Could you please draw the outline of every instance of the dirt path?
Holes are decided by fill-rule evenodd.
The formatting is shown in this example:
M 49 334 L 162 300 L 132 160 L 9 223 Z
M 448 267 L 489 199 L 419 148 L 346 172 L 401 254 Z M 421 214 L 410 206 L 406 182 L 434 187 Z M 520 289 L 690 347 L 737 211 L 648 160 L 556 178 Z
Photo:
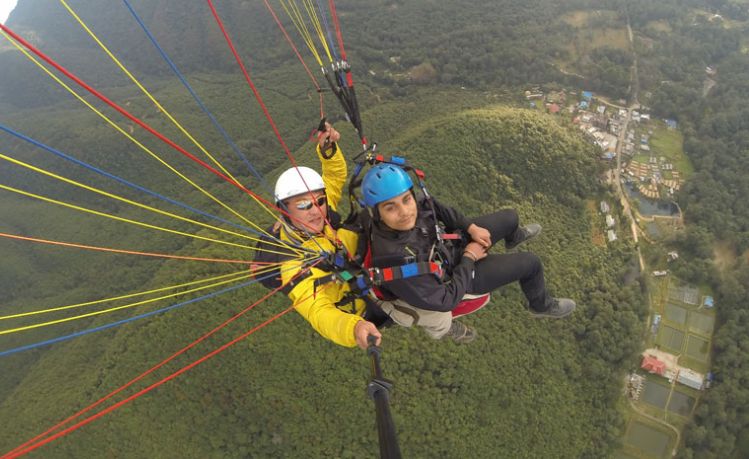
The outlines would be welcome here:
M 664 426 L 668 428 L 673 431 L 676 435 L 676 439 L 674 447 L 672 450 L 672 456 L 676 456 L 679 444 L 680 444 L 680 431 L 674 426 L 665 421 L 648 414 L 644 412 L 637 407 L 632 400 L 629 400 L 630 408 L 640 415 L 654 422 Z
M 562 73 L 562 74 L 570 76 L 574 76 L 582 79 L 586 79 L 586 77 L 577 73 L 571 72 L 565 70 L 560 66 L 554 63 L 550 64 L 554 67 Z
M 710 78 L 706 78 L 703 85 L 702 96 L 703 98 L 707 96 L 711 89 L 715 86 L 716 82 L 716 81 Z

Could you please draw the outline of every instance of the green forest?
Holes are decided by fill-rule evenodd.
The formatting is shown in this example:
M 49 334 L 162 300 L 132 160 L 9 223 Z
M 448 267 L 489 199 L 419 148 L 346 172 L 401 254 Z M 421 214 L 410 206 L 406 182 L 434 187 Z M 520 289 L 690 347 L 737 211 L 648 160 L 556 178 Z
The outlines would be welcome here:
M 683 255 L 672 268 L 677 277 L 715 291 L 718 319 L 712 360 L 716 379 L 683 434 L 679 457 L 744 457 L 749 451 L 748 357 L 749 239 L 749 112 L 747 3 L 713 0 L 524 2 L 473 0 L 463 2 L 343 0 L 336 2 L 367 136 L 383 154 L 400 154 L 425 171 L 431 193 L 472 217 L 510 206 L 517 209 L 523 222 L 542 223 L 543 235 L 523 248 L 541 256 L 552 293 L 576 299 L 578 311 L 563 321 L 532 320 L 517 285 L 495 291 L 490 305 L 465 320 L 480 336 L 468 346 L 432 340 L 418 329 L 384 329 L 383 371 L 396 384 L 390 403 L 404 457 L 611 457 L 619 448 L 624 422 L 620 401 L 625 373 L 637 366 L 647 314 L 648 285 L 638 274 L 634 242 L 627 239 L 606 247 L 592 244 L 590 203 L 616 199 L 601 179 L 603 167 L 595 147 L 558 118 L 528 108 L 522 91 L 537 85 L 596 91 L 613 100 L 639 101 L 659 117 L 677 119 L 695 173 L 679 193 L 687 227 L 663 245 Z M 378 450 L 374 408 L 365 391 L 370 365 L 365 351 L 341 348 L 319 337 L 279 293 L 118 396 L 127 397 L 281 313 L 281 318 L 175 379 L 32 454 L 41 457 L 373 457 Z M 67 1 L 168 110 L 241 182 L 265 198 L 289 160 L 244 80 L 205 3 L 168 0 L 130 2 L 262 178 L 258 178 L 236 157 L 122 5 L 105 6 L 93 0 Z M 0 452 L 7 452 L 112 391 L 262 298 L 268 291 L 253 284 L 104 331 L 0 357 Z M 4 40 L 0 45 L 0 124 L 122 178 L 228 220 L 240 222 L 205 193 L 211 194 L 263 227 L 271 218 L 244 194 L 159 142 L 109 108 L 102 110 L 147 147 L 205 189 L 202 194 L 97 117 Z M 0 243 L 0 312 L 8 315 L 156 289 L 238 272 L 237 266 L 110 254 L 3 239 Z M 288 147 L 300 164 L 315 166 L 314 146 L 307 138 L 320 119 L 319 96 L 262 2 L 226 1 L 216 5 Z M 250 259 L 253 251 L 106 219 L 0 189 L 0 233 L 195 257 Z M 6 25 L 180 145 L 197 150 L 119 70 L 56 0 L 21 0 Z M 3 161 L 0 184 L 180 232 L 241 243 L 246 241 L 128 205 Z M 96 188 L 176 214 L 185 211 L 71 163 L 0 130 L 0 153 Z M 20 333 L 0 334 L 0 352 L 105 325 L 197 297 L 204 292 Z M 326 114 L 343 134 L 343 151 L 351 159 L 362 148 L 332 94 L 323 91 Z M 0 321 L 2 330 L 41 322 L 36 317 Z M 716 85 L 704 95 L 705 67 L 717 68 Z M 715 263 L 715 246 L 730 246 L 731 263 Z M 626 37 L 628 22 L 634 34 L 634 48 L 615 37 Z M 629 84 L 635 60 L 639 80 Z

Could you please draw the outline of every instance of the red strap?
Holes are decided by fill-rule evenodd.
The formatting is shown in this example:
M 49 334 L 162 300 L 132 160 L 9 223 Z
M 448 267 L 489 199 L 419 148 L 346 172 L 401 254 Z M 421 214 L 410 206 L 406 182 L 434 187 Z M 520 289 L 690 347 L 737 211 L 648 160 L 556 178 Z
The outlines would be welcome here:
M 457 240 L 461 238 L 461 235 L 458 233 L 446 233 L 448 234 L 443 234 L 441 235 L 441 239 L 446 240 Z
M 430 262 L 430 272 L 433 274 L 437 274 L 441 279 L 442 273 L 442 269 L 441 265 L 435 262 Z

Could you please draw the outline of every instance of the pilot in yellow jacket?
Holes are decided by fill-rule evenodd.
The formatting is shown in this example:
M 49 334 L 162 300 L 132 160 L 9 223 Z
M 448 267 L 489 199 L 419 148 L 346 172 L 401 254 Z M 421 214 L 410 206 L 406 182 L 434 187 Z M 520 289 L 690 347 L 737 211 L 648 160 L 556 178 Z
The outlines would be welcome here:
M 276 183 L 275 192 L 276 202 L 283 202 L 289 214 L 280 231 L 281 239 L 315 252 L 335 252 L 334 240 L 340 241 L 349 253 L 356 253 L 358 234 L 346 229 L 334 230 L 327 221 L 328 207 L 336 212 L 347 176 L 346 160 L 337 144 L 340 134 L 328 124 L 327 130 L 319 134 L 317 152 L 322 165 L 322 176 L 312 169 L 305 167 L 290 168 L 281 175 Z M 288 295 L 297 311 L 305 318 L 320 335 L 342 346 L 366 348 L 368 335 L 374 335 L 379 343 L 381 336 L 375 325 L 363 318 L 365 303 L 358 299 L 339 308 L 335 305 L 350 291 L 348 284 L 321 280 L 331 273 L 313 266 L 308 273 L 299 273 L 303 263 L 299 260 L 290 260 L 281 265 L 282 281 L 284 285 L 295 282 Z

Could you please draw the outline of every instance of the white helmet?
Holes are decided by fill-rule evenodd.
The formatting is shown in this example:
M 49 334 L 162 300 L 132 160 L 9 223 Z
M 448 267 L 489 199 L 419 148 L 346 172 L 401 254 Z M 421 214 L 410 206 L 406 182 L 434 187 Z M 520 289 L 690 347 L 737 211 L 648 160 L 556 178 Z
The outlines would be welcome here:
M 276 202 L 280 202 L 288 198 L 312 191 L 324 190 L 325 186 L 322 177 L 314 170 L 310 168 L 302 166 L 303 167 L 293 167 L 283 172 L 276 182 L 275 189 L 275 196 Z

